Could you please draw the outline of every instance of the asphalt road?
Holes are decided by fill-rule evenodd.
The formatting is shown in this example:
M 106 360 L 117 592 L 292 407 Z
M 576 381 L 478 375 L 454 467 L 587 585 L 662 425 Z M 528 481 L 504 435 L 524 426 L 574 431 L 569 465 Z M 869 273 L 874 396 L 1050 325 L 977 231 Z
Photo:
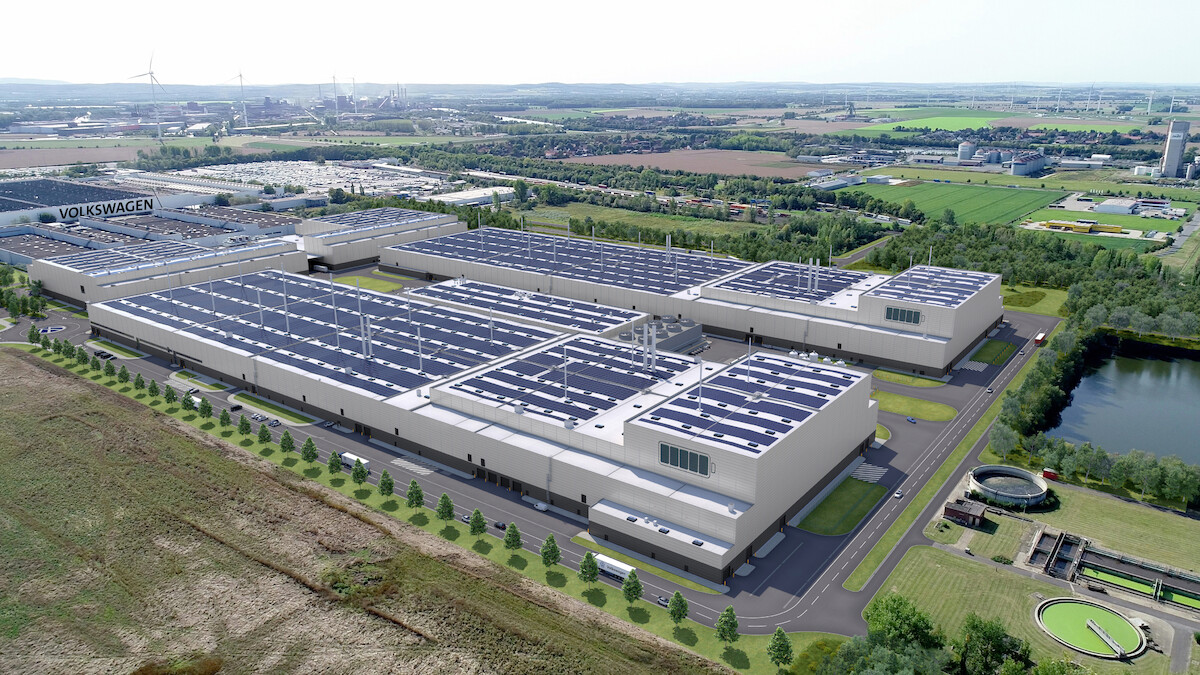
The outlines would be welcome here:
M 998 336 L 1025 348 L 1025 355 L 1015 355 L 1004 367 L 990 366 L 982 372 L 958 370 L 949 385 L 933 388 L 917 388 L 877 381 L 877 388 L 954 405 L 960 414 L 947 423 L 919 421 L 912 425 L 898 415 L 880 412 L 880 422 L 890 429 L 893 437 L 882 447 L 870 450 L 866 461 L 889 468 L 880 482 L 891 492 L 902 487 L 904 499 L 884 498 L 852 533 L 831 538 L 789 528 L 785 539 L 769 556 L 751 561 L 758 568 L 747 577 L 734 577 L 725 596 L 712 595 L 681 588 L 646 571 L 641 577 L 649 600 L 679 590 L 689 599 L 692 617 L 710 626 L 723 608 L 732 603 L 740 619 L 742 631 L 749 634 L 770 633 L 778 625 L 789 631 L 822 631 L 860 635 L 865 629 L 860 612 L 909 548 L 930 543 L 922 534 L 923 525 L 940 506 L 966 467 L 960 465 L 860 593 L 847 591 L 841 585 L 892 523 L 1025 362 L 1036 355 L 1031 336 L 1053 329 L 1057 319 L 1008 311 L 1010 325 Z M 422 485 L 430 507 L 443 491 L 453 499 L 459 516 L 479 507 L 490 521 L 515 522 L 520 526 L 527 549 L 536 551 L 549 533 L 554 533 L 568 567 L 576 567 L 586 550 L 569 540 L 584 529 L 580 522 L 552 513 L 539 512 L 510 491 L 478 479 L 463 478 L 416 458 L 410 460 L 359 435 L 317 425 L 286 425 L 274 430 L 276 437 L 286 427 L 300 440 L 312 435 L 325 462 L 329 451 L 351 452 L 373 461 L 372 483 L 386 467 L 401 488 L 414 478 Z M 174 369 L 158 358 L 119 359 L 132 372 L 164 382 Z M 67 329 L 54 335 L 79 343 L 88 330 L 86 322 L 56 311 L 46 325 L 64 325 Z M 1 340 L 22 341 L 29 322 L 25 319 L 0 336 Z M 209 397 L 215 408 L 227 408 L 229 391 Z M 978 452 L 986 443 L 986 436 L 975 447 Z M 963 464 L 973 463 L 976 451 Z M 985 393 L 990 384 L 997 393 Z

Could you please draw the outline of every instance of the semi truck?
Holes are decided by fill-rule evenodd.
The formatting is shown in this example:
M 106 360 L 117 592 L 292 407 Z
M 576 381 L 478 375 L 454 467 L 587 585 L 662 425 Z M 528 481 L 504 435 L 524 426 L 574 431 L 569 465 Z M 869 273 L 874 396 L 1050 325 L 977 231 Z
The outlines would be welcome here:
M 620 562 L 607 556 L 597 554 L 595 558 L 600 573 L 610 576 L 623 582 L 629 574 L 635 570 L 635 568 Z
M 369 475 L 370 471 L 370 461 L 348 452 L 344 453 L 341 453 L 340 458 L 343 466 L 348 470 L 352 470 L 356 461 L 360 461 Z

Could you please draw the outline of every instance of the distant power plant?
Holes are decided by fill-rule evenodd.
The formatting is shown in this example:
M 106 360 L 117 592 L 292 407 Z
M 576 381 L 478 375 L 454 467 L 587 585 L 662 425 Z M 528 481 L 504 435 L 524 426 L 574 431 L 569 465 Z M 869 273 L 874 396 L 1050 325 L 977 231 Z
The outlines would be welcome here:
M 1179 176 L 1185 146 L 1189 135 L 1190 123 L 1186 121 L 1171 121 L 1169 126 L 1166 143 L 1160 166 L 1162 176 L 1168 178 L 1174 178 Z

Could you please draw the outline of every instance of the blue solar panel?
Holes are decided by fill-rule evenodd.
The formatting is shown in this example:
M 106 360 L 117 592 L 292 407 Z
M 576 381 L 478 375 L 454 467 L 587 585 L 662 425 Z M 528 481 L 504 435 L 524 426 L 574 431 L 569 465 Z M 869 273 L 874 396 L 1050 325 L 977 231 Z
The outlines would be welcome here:
M 867 292 L 867 295 L 888 299 L 955 308 L 999 276 L 994 274 L 920 265 L 911 268 Z
M 869 279 L 872 274 L 834 268 L 777 261 L 756 269 L 737 274 L 714 285 L 713 287 L 757 295 L 806 301 L 816 303 L 829 298 L 859 282 Z

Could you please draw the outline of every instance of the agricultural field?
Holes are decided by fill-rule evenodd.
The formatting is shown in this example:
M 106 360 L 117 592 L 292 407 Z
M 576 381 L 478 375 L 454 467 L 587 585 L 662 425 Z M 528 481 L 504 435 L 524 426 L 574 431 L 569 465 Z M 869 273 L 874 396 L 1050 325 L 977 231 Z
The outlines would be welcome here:
M 1022 187 L 1043 187 L 1047 189 L 1088 193 L 1093 192 L 1123 192 L 1131 196 L 1140 191 L 1159 196 L 1191 202 L 1200 201 L 1200 190 L 1174 187 L 1161 187 L 1139 182 L 1119 182 L 1125 178 L 1134 178 L 1128 171 L 1105 170 L 1095 171 L 1066 171 L 1039 178 L 1035 178 L 990 172 L 955 169 L 941 169 L 911 166 L 890 166 L 862 171 L 863 175 L 884 174 L 897 178 L 950 181 L 956 184 L 970 182 L 977 184 L 986 180 L 995 185 L 1014 185 Z
M 1039 598 L 1070 596 L 1069 592 L 1054 585 L 929 547 L 919 546 L 909 550 L 882 586 L 880 593 L 897 592 L 930 614 L 935 623 L 951 636 L 957 635 L 968 613 L 974 612 L 986 619 L 997 618 L 1003 620 L 1009 633 L 1030 643 L 1034 660 L 1060 658 L 1065 649 L 1036 626 L 1031 617 Z M 1149 650 L 1130 664 L 1073 654 L 1073 658 L 1103 675 L 1111 673 L 1166 674 L 1169 668 L 1169 657 Z
M 783 152 L 759 152 L 734 150 L 674 150 L 665 153 L 604 155 L 568 158 L 560 161 L 575 164 L 644 166 L 664 170 L 679 170 L 703 173 L 714 173 L 736 175 L 748 174 L 767 177 L 806 178 L 808 172 L 816 169 L 829 167 L 820 165 L 796 163 Z M 854 168 L 856 165 L 839 165 L 839 168 Z
M 1104 248 L 1112 250 L 1129 248 L 1141 253 L 1145 252 L 1158 242 L 1142 239 L 1134 239 L 1123 237 L 1107 237 L 1076 233 L 1053 232 L 1048 234 L 1055 237 L 1095 244 Z
M 39 357 L 7 349 L 0 352 L 0 387 L 4 391 L 37 390 L 38 397 L 0 396 L 0 434 L 11 442 L 0 445 L 0 589 L 0 670 L 7 672 L 135 672 L 209 672 L 224 671 L 377 672 L 386 653 L 386 669 L 437 672 L 693 672 L 713 667 L 689 653 L 637 637 L 636 629 L 476 557 L 436 537 L 371 514 L 348 499 L 256 459 L 253 454 L 172 417 L 148 411 L 146 405 L 46 363 Z
M 1066 132 L 1087 131 L 1093 131 L 1127 133 L 1136 129 L 1146 129 L 1146 125 L 1142 125 L 1120 122 L 1111 122 L 1098 121 L 1094 122 L 1052 122 L 1039 124 L 1027 127 L 1036 130 L 1054 130 Z
M 1041 209 L 1025 217 L 1030 220 L 1035 221 L 1061 220 L 1074 222 L 1080 220 L 1094 220 L 1103 224 L 1116 225 L 1126 229 L 1146 231 L 1155 230 L 1163 232 L 1175 232 L 1184 224 L 1184 220 L 1173 221 L 1157 218 L 1145 218 L 1134 215 L 1114 214 L 1054 209 Z
M 522 117 L 551 121 L 555 122 L 568 119 L 579 119 L 597 116 L 597 113 L 592 111 L 572 109 L 530 109 L 523 111 L 514 113 L 510 113 L 505 116 Z
M 919 120 L 931 118 L 975 118 L 998 119 L 1016 116 L 1016 113 L 1009 112 L 967 108 L 945 107 L 918 107 L 914 108 L 866 109 L 858 112 L 873 118 L 892 117 L 907 120 Z
M 147 137 L 126 137 L 122 138 L 36 139 L 0 139 L 0 169 L 68 165 L 76 162 L 93 163 L 128 161 L 136 161 L 138 150 L 150 150 L 158 145 L 157 140 Z M 236 136 L 223 139 L 219 145 L 233 148 L 235 153 L 246 154 L 264 151 L 253 143 L 266 137 Z M 164 144 L 170 147 L 200 148 L 213 144 L 208 137 L 192 138 L 167 138 Z
M 1056 201 L 1066 195 L 1058 191 L 1026 190 L 970 185 L 955 185 L 936 183 L 922 183 L 911 187 L 870 184 L 857 185 L 842 189 L 849 191 L 862 192 L 874 197 L 899 204 L 909 199 L 929 217 L 939 217 L 947 207 L 955 212 L 956 220 L 961 223 L 1008 223 Z
M 921 128 L 926 127 L 933 130 L 939 130 L 956 131 L 966 129 L 972 129 L 989 128 L 995 117 L 988 115 L 986 116 L 937 117 L 913 119 L 900 122 L 888 122 L 864 127 L 863 130 L 894 131 L 897 127 L 912 128 Z

